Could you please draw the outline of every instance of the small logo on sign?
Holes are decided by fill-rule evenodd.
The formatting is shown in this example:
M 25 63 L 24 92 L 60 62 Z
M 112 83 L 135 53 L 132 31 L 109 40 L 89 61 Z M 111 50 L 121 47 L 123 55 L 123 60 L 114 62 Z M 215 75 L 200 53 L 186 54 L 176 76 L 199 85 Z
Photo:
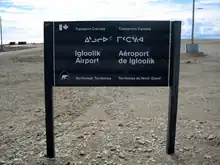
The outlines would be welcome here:
M 60 79 L 63 80 L 68 80 L 69 78 L 69 74 L 66 72 L 61 72 L 60 75 Z
M 68 25 L 64 24 L 66 25 L 59 24 L 59 31 L 67 30 L 68 29 Z

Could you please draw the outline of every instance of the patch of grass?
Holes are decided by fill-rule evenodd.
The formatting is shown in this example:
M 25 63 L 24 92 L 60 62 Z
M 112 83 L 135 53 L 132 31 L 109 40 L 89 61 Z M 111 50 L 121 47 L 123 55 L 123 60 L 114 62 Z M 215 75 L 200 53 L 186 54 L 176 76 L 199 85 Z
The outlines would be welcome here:
M 5 86 L 12 85 L 17 85 L 28 82 L 35 82 L 39 80 L 42 76 L 42 74 L 40 73 L 24 73 L 22 74 L 15 74 L 11 75 L 13 74 L 7 76 L 7 74 L 5 77 L 1 77 L 1 74 L 0 77 L 0 84 L 7 85 Z
M 6 74 L 2 73 L 0 73 L 0 78 L 5 78 L 6 76 Z
M 45 59 L 41 56 L 28 56 L 26 57 L 13 57 L 10 59 L 14 62 L 26 62 L 30 63 L 33 62 L 34 63 L 39 62 L 43 62 L 44 60 Z
M 3 85 L 7 86 L 14 85 L 18 85 L 32 80 L 13 80 L 15 81 L 2 80 L 1 82 L 0 80 L 0 84 Z

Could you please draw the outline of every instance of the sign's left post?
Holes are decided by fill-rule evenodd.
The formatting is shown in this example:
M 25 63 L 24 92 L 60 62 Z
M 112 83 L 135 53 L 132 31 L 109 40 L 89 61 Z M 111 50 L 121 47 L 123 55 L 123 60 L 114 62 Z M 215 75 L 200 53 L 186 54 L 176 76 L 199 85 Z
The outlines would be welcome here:
M 56 157 L 55 156 L 54 136 L 54 124 L 53 105 L 53 65 L 54 43 L 54 27 L 53 22 L 44 22 L 44 79 L 45 103 L 46 121 L 46 137 L 47 157 L 52 158 Z

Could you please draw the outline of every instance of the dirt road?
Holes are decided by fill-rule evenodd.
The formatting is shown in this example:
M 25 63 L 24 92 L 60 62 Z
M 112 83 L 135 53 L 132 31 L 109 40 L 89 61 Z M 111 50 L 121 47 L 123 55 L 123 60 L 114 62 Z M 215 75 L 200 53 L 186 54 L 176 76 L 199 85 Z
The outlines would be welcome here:
M 128 87 L 113 88 L 108 87 L 60 88 L 54 88 L 54 98 L 56 156 L 56 160 L 49 160 L 44 157 L 46 148 L 45 143 L 45 127 L 44 96 L 43 71 L 43 49 L 41 48 L 26 50 L 22 52 L 14 52 L 7 55 L 0 54 L 0 164 L 40 165 L 45 164 L 68 165 L 153 165 L 171 165 L 175 164 L 182 165 L 220 165 L 220 43 L 205 43 L 201 44 L 201 50 L 209 55 L 202 58 L 195 58 L 181 57 L 181 59 L 192 61 L 189 65 L 185 61 L 181 60 L 181 65 L 178 114 L 176 145 L 176 154 L 168 157 L 165 153 L 168 101 L 168 88 Z

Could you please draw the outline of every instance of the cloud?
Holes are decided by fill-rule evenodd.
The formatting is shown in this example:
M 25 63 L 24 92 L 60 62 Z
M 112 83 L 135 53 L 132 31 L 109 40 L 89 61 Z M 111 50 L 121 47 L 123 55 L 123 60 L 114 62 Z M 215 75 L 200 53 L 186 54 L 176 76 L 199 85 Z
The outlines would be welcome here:
M 3 33 L 4 42 L 6 43 L 10 41 L 19 41 L 24 40 L 30 42 L 43 42 L 43 21 L 62 21 L 69 20 L 67 21 L 84 20 L 129 20 L 133 19 L 138 20 L 182 20 L 182 37 L 185 38 L 190 37 L 191 33 L 192 4 L 192 0 L 125 0 L 71 0 L 0 0 L 0 14 L 3 20 Z M 195 17 L 195 33 L 196 37 L 211 37 L 213 38 L 220 37 L 220 0 L 196 0 L 196 8 L 201 8 L 196 10 Z

